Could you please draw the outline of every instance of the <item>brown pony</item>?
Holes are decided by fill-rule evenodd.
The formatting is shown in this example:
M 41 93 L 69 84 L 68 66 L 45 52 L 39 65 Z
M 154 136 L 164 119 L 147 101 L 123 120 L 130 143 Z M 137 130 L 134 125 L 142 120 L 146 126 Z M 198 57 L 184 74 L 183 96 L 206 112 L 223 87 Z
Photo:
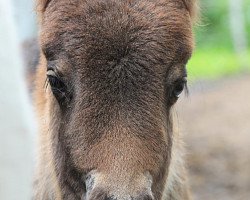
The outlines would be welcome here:
M 36 106 L 40 122 L 40 154 L 34 192 L 34 199 L 39 200 L 177 200 L 185 200 L 190 199 L 186 182 L 185 168 L 182 157 L 182 145 L 181 140 L 173 125 L 172 108 L 186 84 L 186 64 L 191 55 L 193 47 L 192 24 L 195 5 L 194 0 L 38 0 L 41 56 L 36 78 L 36 88 L 35 92 Z

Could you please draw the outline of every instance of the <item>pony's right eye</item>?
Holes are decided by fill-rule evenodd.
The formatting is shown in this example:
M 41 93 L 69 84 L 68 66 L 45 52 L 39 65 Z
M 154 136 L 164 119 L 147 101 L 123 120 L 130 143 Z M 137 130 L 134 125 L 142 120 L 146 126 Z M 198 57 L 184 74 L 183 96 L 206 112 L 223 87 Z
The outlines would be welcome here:
M 185 87 L 186 83 L 187 82 L 183 80 L 178 82 L 177 82 L 174 87 L 172 92 L 172 96 L 176 98 L 179 98 Z
M 187 86 L 187 78 L 185 77 L 182 78 L 177 80 L 173 83 L 169 89 L 169 94 L 168 99 L 170 103 L 170 105 L 173 105 L 178 99 L 184 90 L 185 88 L 188 93 Z
M 57 100 L 60 105 L 63 105 L 64 101 L 65 103 L 67 99 L 67 88 L 62 79 L 56 74 L 54 70 L 50 69 L 47 72 L 47 78 L 48 82 L 50 85 L 51 90 L 53 94 Z

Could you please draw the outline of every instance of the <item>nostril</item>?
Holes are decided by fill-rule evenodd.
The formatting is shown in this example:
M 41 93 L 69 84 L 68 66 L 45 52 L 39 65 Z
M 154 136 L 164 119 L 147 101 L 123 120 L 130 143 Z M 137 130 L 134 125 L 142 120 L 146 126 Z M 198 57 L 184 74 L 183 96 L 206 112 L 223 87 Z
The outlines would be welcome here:
M 105 200 L 118 200 L 116 198 L 112 197 L 106 197 Z
M 154 200 L 154 197 L 152 195 L 148 194 L 143 194 L 139 195 L 140 196 L 136 199 L 139 200 Z
M 152 196 L 148 195 L 147 195 L 142 199 L 145 200 L 154 200 L 154 198 Z
M 105 192 L 100 188 L 95 188 L 91 193 L 89 196 L 90 197 L 86 199 L 89 200 L 110 200 L 113 198 L 109 198 L 106 192 Z
M 82 195 L 82 199 L 81 197 L 82 200 L 86 200 L 90 199 L 88 198 L 90 194 L 93 189 L 95 181 L 95 179 L 94 172 L 92 171 L 87 174 L 85 174 L 82 176 L 83 188 L 84 186 L 84 191 Z
M 86 192 L 90 192 L 93 188 L 94 182 L 94 177 L 90 174 L 88 174 L 85 178 L 85 180 Z

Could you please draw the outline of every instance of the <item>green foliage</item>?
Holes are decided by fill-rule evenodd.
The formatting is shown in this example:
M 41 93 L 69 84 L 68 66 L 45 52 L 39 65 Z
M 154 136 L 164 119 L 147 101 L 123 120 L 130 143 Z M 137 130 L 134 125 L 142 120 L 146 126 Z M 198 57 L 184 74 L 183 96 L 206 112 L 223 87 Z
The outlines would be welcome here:
M 244 3 L 244 11 L 246 22 L 247 37 L 248 39 L 248 47 L 250 47 L 250 0 L 245 0 Z
M 193 81 L 199 79 L 215 79 L 234 74 L 239 73 L 244 70 L 246 70 L 250 71 L 250 67 L 248 65 L 247 68 L 242 68 L 244 62 L 245 63 L 250 63 L 250 51 L 247 52 L 246 55 L 242 55 L 240 56 L 236 55 L 233 51 L 226 49 L 219 49 L 213 48 L 215 49 L 204 49 L 195 51 L 193 57 L 188 64 L 188 73 L 189 79 Z
M 200 48 L 212 48 L 222 46 L 226 48 L 232 48 L 229 23 L 228 12 L 228 0 L 204 0 L 202 1 L 201 2 L 201 23 L 200 25 L 196 27 L 196 31 L 197 47 Z
M 231 36 L 230 28 L 229 7 L 229 0 L 201 0 L 201 23 L 195 28 L 196 40 L 196 49 L 192 58 L 188 65 L 189 76 L 192 80 L 201 79 L 218 78 L 224 76 L 233 74 L 241 71 L 242 67 L 245 63 L 249 63 L 248 70 L 250 65 L 250 50 L 244 55 L 236 55 L 233 48 L 233 44 Z M 246 25 L 248 43 L 248 47 L 250 47 L 250 0 L 244 0 L 244 10 Z

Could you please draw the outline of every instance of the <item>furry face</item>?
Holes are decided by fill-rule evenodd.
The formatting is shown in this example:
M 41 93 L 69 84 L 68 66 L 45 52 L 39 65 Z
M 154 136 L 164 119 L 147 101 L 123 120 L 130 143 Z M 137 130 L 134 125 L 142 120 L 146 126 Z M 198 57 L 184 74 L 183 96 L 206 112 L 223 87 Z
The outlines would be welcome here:
M 41 126 L 41 145 L 45 146 L 41 158 L 41 163 L 49 162 L 47 178 L 40 168 L 40 176 L 43 181 L 38 181 L 38 189 L 43 184 L 51 184 L 50 191 L 37 191 L 37 199 L 50 199 L 81 199 L 88 200 L 115 199 L 119 200 L 138 199 L 162 199 L 166 186 L 173 145 L 173 129 L 171 113 L 171 109 L 185 86 L 187 77 L 185 66 L 192 53 L 193 44 L 192 31 L 193 1 L 171 0 L 142 1 L 130 0 L 104 0 L 52 0 L 38 2 L 40 13 L 40 24 L 41 62 L 37 77 L 37 89 L 36 94 L 38 111 L 46 120 Z M 47 91 L 42 91 L 41 84 L 47 78 Z

